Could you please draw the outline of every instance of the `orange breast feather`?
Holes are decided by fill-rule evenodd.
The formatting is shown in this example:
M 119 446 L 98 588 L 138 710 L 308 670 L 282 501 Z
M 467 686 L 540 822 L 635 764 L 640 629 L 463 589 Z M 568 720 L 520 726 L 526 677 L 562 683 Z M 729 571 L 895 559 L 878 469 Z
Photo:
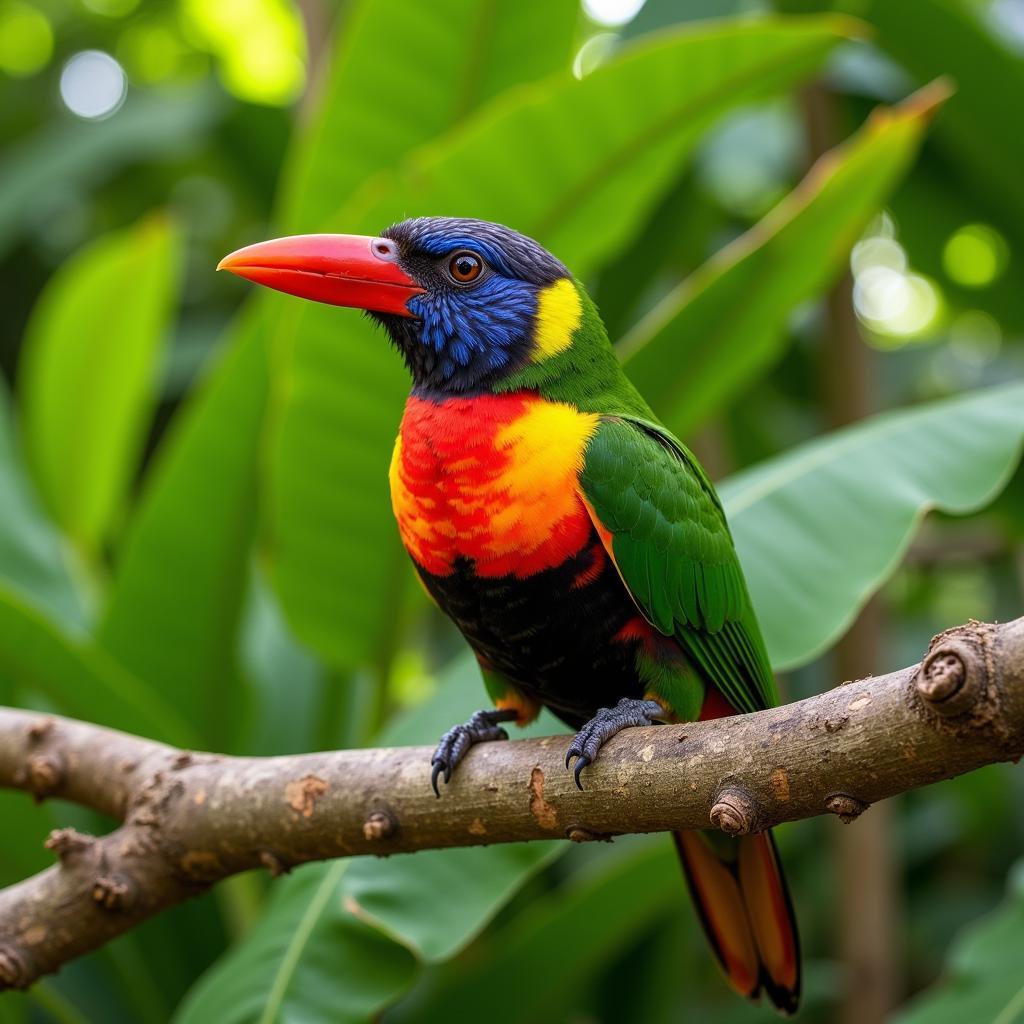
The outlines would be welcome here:
M 449 573 L 457 556 L 473 559 L 477 575 L 492 577 L 513 574 L 524 577 L 559 564 L 586 544 L 591 528 L 590 518 L 578 495 L 577 482 L 586 446 L 597 427 L 598 416 L 523 393 L 499 396 L 483 396 L 434 402 L 414 397 L 409 398 L 393 455 L 390 474 L 392 503 L 404 545 L 419 565 L 438 576 Z

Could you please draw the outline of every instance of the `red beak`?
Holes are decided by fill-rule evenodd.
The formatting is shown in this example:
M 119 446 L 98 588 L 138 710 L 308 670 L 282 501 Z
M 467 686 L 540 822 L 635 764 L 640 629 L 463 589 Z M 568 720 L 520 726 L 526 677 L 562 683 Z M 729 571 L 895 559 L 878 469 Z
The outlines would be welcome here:
M 230 254 L 220 261 L 218 267 L 255 282 L 296 296 L 330 304 L 413 317 L 406 304 L 411 298 L 426 291 L 397 265 L 397 246 L 389 239 L 355 235 L 329 234 L 311 234 L 285 237 L 249 245 Z

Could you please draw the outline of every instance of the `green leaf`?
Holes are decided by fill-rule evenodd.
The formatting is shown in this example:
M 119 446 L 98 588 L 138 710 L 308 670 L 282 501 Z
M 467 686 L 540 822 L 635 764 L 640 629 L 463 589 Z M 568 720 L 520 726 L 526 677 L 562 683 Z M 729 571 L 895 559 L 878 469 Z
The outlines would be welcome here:
M 95 554 L 110 536 L 140 456 L 156 398 L 156 370 L 176 296 L 180 254 L 177 234 L 165 217 L 151 216 L 129 229 L 106 236 L 80 252 L 57 271 L 40 297 L 26 331 L 20 382 L 25 438 L 29 463 L 43 499 L 58 523 L 87 553 Z
M 0 585 L 0 675 L 16 679 L 21 687 L 38 690 L 59 713 L 187 747 L 196 746 L 196 734 L 171 704 L 97 648 L 91 641 L 63 636 L 53 624 L 12 592 Z
M 256 514 L 257 457 L 268 388 L 267 356 L 262 330 L 247 319 L 229 343 L 228 350 L 178 417 L 147 477 L 145 490 L 122 545 L 107 607 L 98 632 L 99 640 L 121 663 L 149 683 L 196 729 L 205 744 L 219 750 L 229 746 L 241 705 L 236 668 L 237 629 L 247 578 Z
M 337 861 L 329 865 L 314 865 L 297 870 L 284 886 L 279 884 L 266 914 L 244 941 L 199 980 L 174 1017 L 175 1024 L 278 1024 L 284 1022 L 359 1024 L 372 1019 L 412 982 L 417 966 L 411 953 L 353 917 L 343 906 L 343 878 L 351 862 Z
M 476 216 L 512 225 L 550 246 L 578 275 L 586 275 L 631 237 L 707 127 L 727 109 L 787 87 L 816 68 L 851 23 L 819 18 L 721 24 L 665 35 L 633 47 L 580 82 L 559 76 L 500 97 L 447 137 L 414 153 L 399 174 L 376 177 L 324 229 L 374 233 L 401 216 L 431 213 Z M 298 635 L 331 661 L 345 667 L 363 662 L 378 648 L 408 564 L 397 545 L 389 511 L 386 472 L 407 381 L 400 363 L 377 332 L 352 313 L 292 302 L 285 311 L 289 389 L 270 456 L 273 580 Z
M 528 905 L 507 925 L 482 937 L 469 956 L 446 966 L 424 1001 L 411 1001 L 396 1014 L 399 1021 L 441 1020 L 447 1005 L 487 1006 L 489 1024 L 570 1020 L 578 1006 L 579 994 L 591 979 L 599 978 L 611 959 L 636 941 L 638 934 L 667 910 L 669 894 L 676 891 L 679 914 L 686 913 L 685 885 L 668 836 L 656 839 L 625 837 L 581 869 L 577 868 L 562 888 Z M 494 1000 L 493 995 L 509 978 L 530 979 L 515 990 L 514 998 Z
M 3 496 L 3 513 L 0 517 L 0 580 L 65 625 L 79 627 L 84 625 L 86 613 L 82 597 L 76 586 L 65 543 L 44 513 L 22 466 L 10 410 L 6 386 L 0 381 L 0 492 Z
M 707 23 L 638 40 L 580 82 L 558 75 L 494 102 L 447 138 L 414 153 L 397 174 L 371 180 L 333 222 L 338 228 L 354 216 L 377 228 L 396 217 L 446 213 L 506 222 L 543 242 L 582 278 L 631 238 L 708 128 L 727 111 L 786 89 L 814 72 L 838 43 L 858 30 L 856 21 L 828 15 L 815 18 L 742 20 Z
M 969 929 L 957 942 L 944 977 L 931 989 L 914 999 L 906 1009 L 894 1018 L 894 1024 L 1017 1024 L 1024 1019 L 1024 981 L 1020 969 L 1020 952 L 1024 939 L 1024 862 L 1019 862 L 1011 873 L 1007 896 L 1002 906 Z
M 289 153 L 279 221 L 286 231 L 321 231 L 325 220 L 340 209 L 368 175 L 395 164 L 412 149 L 451 128 L 482 103 L 509 87 L 569 68 L 578 9 L 576 0 L 552 0 L 542 5 L 484 0 L 435 0 L 431 4 L 391 0 L 359 0 L 346 12 L 317 118 L 306 135 Z
M 1024 102 L 1024 61 L 982 21 L 984 7 L 953 0 L 904 0 L 898 4 L 885 0 L 842 0 L 839 6 L 848 7 L 877 28 L 877 43 L 921 81 L 948 74 L 956 84 L 956 92 L 936 124 L 936 139 L 950 165 L 976 201 L 986 205 L 994 222 L 1012 222 L 1019 236 L 1024 236 L 1024 195 L 1020 187 L 1020 169 L 1024 164 L 1024 134 L 1006 128 L 1006 111 L 1019 110 Z
M 779 670 L 805 663 L 832 643 L 847 628 L 865 602 L 895 570 L 921 519 L 931 508 L 960 515 L 980 509 L 1000 492 L 1019 462 L 1024 434 L 1024 383 L 973 392 L 877 417 L 798 447 L 730 478 L 719 488 L 774 667 Z
M 662 300 L 622 340 L 619 349 L 629 375 L 644 396 L 674 431 L 685 435 L 755 379 L 785 348 L 787 320 L 797 305 L 823 292 L 845 267 L 849 252 L 869 221 L 903 177 L 918 150 L 926 125 L 947 93 L 941 86 L 932 86 L 893 109 L 879 108 L 859 133 L 816 163 L 802 183 L 759 223 L 719 252 Z M 666 374 L 666 366 L 679 368 Z
M 487 848 L 461 848 L 418 852 L 414 857 L 383 866 L 364 859 L 354 861 L 346 879 L 346 905 L 357 916 L 429 962 L 442 961 L 462 949 L 542 866 L 564 852 L 564 843 L 544 842 L 533 844 L 508 844 Z M 424 782 L 428 782 L 428 766 L 424 765 Z
M 318 726 L 323 715 L 322 694 L 330 687 L 343 695 L 352 685 L 328 677 L 314 657 L 297 643 L 291 635 L 275 597 L 259 572 L 255 572 L 247 599 L 239 639 L 240 659 L 249 688 L 251 719 L 240 738 L 239 749 L 250 755 L 277 755 L 304 752 L 330 745 L 318 743 Z

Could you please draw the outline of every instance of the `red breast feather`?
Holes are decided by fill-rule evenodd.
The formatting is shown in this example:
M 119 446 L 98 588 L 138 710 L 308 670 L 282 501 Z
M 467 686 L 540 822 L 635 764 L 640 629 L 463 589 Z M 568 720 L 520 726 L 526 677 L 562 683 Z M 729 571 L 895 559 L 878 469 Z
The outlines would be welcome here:
M 412 396 L 408 401 L 393 456 L 390 475 L 393 508 L 406 549 L 418 564 L 436 576 L 449 573 L 457 556 L 473 559 L 478 576 L 527 576 L 558 565 L 585 546 L 591 531 L 590 518 L 578 495 L 577 481 L 587 444 L 597 426 L 598 416 L 527 393 L 429 401 Z

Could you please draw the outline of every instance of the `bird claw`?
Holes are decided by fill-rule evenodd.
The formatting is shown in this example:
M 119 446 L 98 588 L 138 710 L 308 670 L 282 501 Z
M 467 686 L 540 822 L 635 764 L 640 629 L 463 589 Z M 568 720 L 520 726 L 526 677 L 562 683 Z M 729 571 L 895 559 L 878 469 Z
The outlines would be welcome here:
M 574 742 L 570 747 L 566 755 L 565 762 L 566 770 L 570 769 L 572 758 L 577 758 L 574 772 L 574 776 L 577 787 L 582 791 L 583 787 L 580 778 L 581 771 L 588 765 L 592 763 L 592 758 L 585 752 L 581 746 Z
M 590 758 L 583 754 L 578 757 L 575 768 L 574 773 L 575 782 L 578 789 L 582 792 L 584 788 L 580 778 L 580 774 L 585 767 L 592 763 Z
M 432 761 L 431 784 L 437 798 L 441 798 L 438 783 L 438 779 L 443 773 L 444 777 L 444 781 L 447 785 L 451 774 L 451 769 L 447 762 L 435 756 Z
M 507 739 L 509 734 L 497 723 L 511 721 L 517 717 L 517 712 L 511 709 L 479 710 L 466 723 L 454 726 L 442 736 L 431 759 L 431 784 L 436 796 L 440 799 L 439 780 L 442 776 L 445 784 L 449 784 L 453 770 L 475 743 Z
M 665 714 L 664 709 L 655 701 L 624 698 L 613 708 L 600 708 L 595 716 L 582 727 L 573 740 L 566 755 L 565 764 L 568 771 L 573 756 L 577 758 L 573 775 L 577 786 L 582 792 L 581 771 L 595 760 L 602 746 L 622 729 L 630 727 L 651 725 Z

